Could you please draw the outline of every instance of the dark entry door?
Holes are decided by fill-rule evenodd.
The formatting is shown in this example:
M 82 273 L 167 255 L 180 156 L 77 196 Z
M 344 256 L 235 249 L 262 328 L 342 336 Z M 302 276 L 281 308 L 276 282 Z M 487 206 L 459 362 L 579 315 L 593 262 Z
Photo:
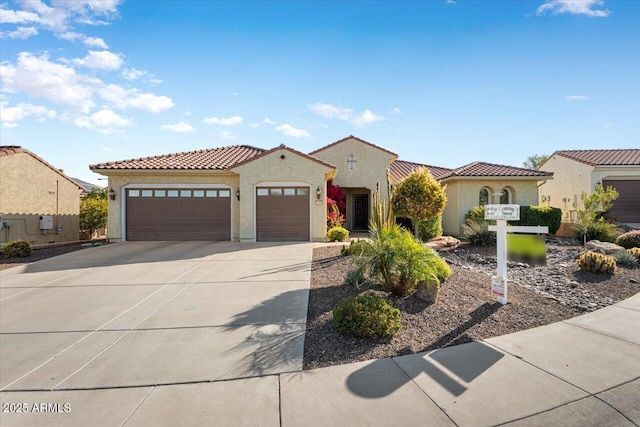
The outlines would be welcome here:
M 353 219 L 353 230 L 368 230 L 369 214 L 369 198 L 368 194 L 359 194 L 353 196 L 353 202 L 354 206 L 353 211 L 354 218 Z

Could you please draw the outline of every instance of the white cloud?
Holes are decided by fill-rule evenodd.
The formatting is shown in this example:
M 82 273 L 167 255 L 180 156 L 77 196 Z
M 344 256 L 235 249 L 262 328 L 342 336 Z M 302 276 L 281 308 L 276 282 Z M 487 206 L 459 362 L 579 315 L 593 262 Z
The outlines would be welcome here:
M 154 113 L 164 111 L 173 107 L 174 103 L 172 99 L 166 96 L 149 93 L 142 93 L 136 88 L 129 89 L 113 84 L 107 84 L 97 78 L 79 73 L 73 68 L 67 65 L 50 61 L 47 54 L 37 57 L 27 52 L 23 52 L 18 55 L 17 64 L 5 63 L 0 63 L 0 78 L 2 82 L 2 89 L 11 92 L 21 92 L 33 97 L 46 99 L 54 103 L 69 105 L 74 110 L 87 114 L 96 104 L 93 97 L 97 96 L 108 103 L 107 107 L 121 109 L 134 108 Z
M 101 147 L 101 149 L 100 150 L 105 152 L 109 152 L 110 153 L 114 151 L 111 147 Z
M 588 97 L 584 95 L 569 95 L 564 97 L 564 100 L 569 102 L 574 101 L 579 101 L 588 99 Z
M 13 39 L 21 39 L 23 40 L 29 38 L 38 34 L 38 30 L 34 27 L 18 27 L 15 31 L 7 32 L 1 34 L 3 38 L 6 37 Z
M 121 55 L 115 54 L 109 51 L 96 51 L 90 50 L 86 56 L 82 59 L 78 58 L 72 61 L 77 65 L 95 69 L 116 70 L 120 68 L 123 62 Z
M 220 136 L 222 139 L 229 140 L 234 140 L 236 139 L 234 134 L 232 132 L 228 131 L 222 131 L 221 133 L 220 131 Z
M 180 133 L 187 133 L 194 132 L 196 129 L 191 125 L 187 122 L 181 121 L 181 122 L 171 125 L 164 125 L 159 128 L 166 131 L 170 131 Z
M 128 80 L 136 80 L 147 75 L 147 72 L 143 70 L 139 70 L 135 68 L 124 68 L 121 73 L 124 78 Z
M 383 120 L 384 120 L 384 116 L 378 116 L 366 108 L 363 113 L 353 119 L 352 121 L 356 126 L 361 127 Z
M 349 120 L 352 116 L 352 110 L 347 108 L 339 107 L 323 103 L 317 102 L 314 104 L 309 104 L 308 107 L 312 112 L 318 115 L 328 118 L 335 118 L 343 120 Z
M 536 10 L 537 15 L 542 15 L 548 11 L 554 14 L 562 14 L 566 13 L 573 14 L 581 14 L 593 17 L 607 17 L 610 13 L 610 11 L 606 9 L 594 9 L 594 7 L 605 5 L 603 0 L 548 0 Z
M 40 16 L 37 13 L 19 10 L 10 10 L 0 7 L 0 23 L 17 24 L 24 24 L 37 23 L 41 22 Z
M 234 126 L 242 123 L 244 119 L 240 116 L 232 116 L 234 117 L 224 118 L 212 117 L 203 119 L 203 122 L 207 124 L 214 124 L 222 126 Z
M 401 110 L 398 108 L 396 107 L 392 109 L 392 113 L 399 115 L 401 114 Z
M 446 0 L 446 4 L 456 4 L 456 1 L 454 0 Z
M 276 126 L 275 129 L 285 135 L 297 138 L 306 137 L 310 137 L 310 135 L 307 131 L 300 129 L 294 127 L 289 124 L 281 124 L 283 125 Z
M 33 116 L 40 120 L 51 119 L 57 117 L 57 113 L 42 106 L 39 106 L 27 103 L 20 103 L 10 108 L 8 102 L 2 101 L 0 104 L 0 120 L 3 126 L 10 128 L 18 126 L 18 122 L 29 116 Z
M 86 37 L 83 39 L 83 43 L 88 46 L 100 48 L 105 50 L 109 48 L 108 46 L 102 38 Z
M 113 111 L 108 109 L 103 109 L 89 116 L 82 116 L 75 119 L 74 122 L 77 126 L 90 129 L 95 129 L 104 133 L 111 133 L 116 128 L 123 127 L 127 127 L 131 125 L 131 121 L 120 116 Z
M 270 125 L 274 125 L 277 123 L 273 121 L 268 118 L 266 118 L 261 122 L 264 124 Z

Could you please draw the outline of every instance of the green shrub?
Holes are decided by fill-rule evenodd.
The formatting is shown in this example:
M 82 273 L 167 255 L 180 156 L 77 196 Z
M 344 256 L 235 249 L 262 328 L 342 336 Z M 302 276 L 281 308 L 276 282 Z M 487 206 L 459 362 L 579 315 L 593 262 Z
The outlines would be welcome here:
M 345 283 L 350 286 L 354 286 L 354 287 L 358 288 L 360 284 L 362 284 L 365 280 L 363 273 L 361 269 L 354 269 L 348 271 L 345 277 Z
M 485 210 L 484 206 L 476 206 L 466 213 L 465 215 L 465 222 L 468 220 L 473 220 L 471 221 L 478 222 L 485 221 L 484 217 L 485 215 Z
M 633 230 L 620 235 L 617 239 L 615 243 L 627 249 L 634 248 L 640 248 L 640 230 Z
M 435 217 L 424 221 L 419 222 L 418 235 L 421 241 L 425 242 L 433 238 L 442 236 L 443 232 L 442 221 L 442 214 Z
M 418 282 L 426 279 L 435 275 L 441 282 L 451 275 L 451 270 L 446 262 L 439 257 L 432 249 L 424 246 L 417 241 L 408 230 L 388 229 L 381 230 L 372 230 L 371 239 L 362 243 L 362 253 L 356 260 L 358 267 L 362 270 L 367 272 L 369 277 L 379 282 L 388 290 L 394 294 L 403 296 L 408 295 L 415 291 Z
M 550 234 L 555 234 L 560 227 L 561 223 L 562 213 L 561 209 L 547 206 L 520 206 L 520 221 L 510 222 L 515 225 L 524 226 L 548 226 Z
M 359 240 L 354 241 L 350 242 L 349 246 L 343 246 L 341 250 L 341 255 L 344 256 L 359 256 L 363 251 L 363 241 Z
M 624 250 L 620 250 L 613 254 L 617 264 L 621 265 L 628 268 L 635 268 L 638 264 L 637 258 L 631 253 Z
M 574 229 L 575 236 L 582 241 L 586 238 L 587 241 L 592 240 L 597 240 L 609 242 L 613 242 L 616 240 L 617 228 L 612 224 L 601 218 L 600 219 L 582 224 L 578 224 Z
M 349 235 L 349 231 L 346 229 L 342 227 L 337 226 L 332 228 L 328 230 L 327 237 L 328 237 L 328 241 L 339 241 L 343 242 L 346 241 Z
M 588 251 L 580 256 L 577 260 L 577 263 L 581 270 L 596 273 L 604 273 L 613 274 L 616 270 L 617 267 L 615 258 L 610 256 L 604 255 L 596 252 Z
M 24 240 L 15 240 L 8 243 L 3 247 L 2 251 L 4 258 L 22 258 L 27 257 L 31 255 L 33 250 L 32 244 Z
M 352 337 L 367 338 L 375 338 L 395 335 L 401 329 L 400 316 L 400 311 L 383 299 L 376 295 L 361 295 L 347 298 L 336 305 L 333 310 L 333 320 L 335 325 L 338 330 Z
M 483 219 L 479 220 L 473 216 L 468 219 L 463 227 L 463 236 L 468 239 L 472 245 L 479 246 L 484 246 L 492 244 L 496 238 L 494 232 L 488 231 L 489 223 Z
M 639 265 L 640 263 L 640 247 L 635 247 L 626 250 L 627 252 L 635 257 Z

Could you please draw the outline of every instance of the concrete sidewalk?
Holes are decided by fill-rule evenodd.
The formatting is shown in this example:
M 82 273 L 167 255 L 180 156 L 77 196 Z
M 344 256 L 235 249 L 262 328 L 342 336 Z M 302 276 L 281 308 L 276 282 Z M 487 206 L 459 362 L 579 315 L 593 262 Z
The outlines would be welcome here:
M 562 322 L 509 335 L 426 353 L 298 372 L 235 380 L 161 386 L 42 392 L 5 392 L 0 394 L 3 409 L 0 420 L 2 426 L 28 425 L 103 426 L 245 425 L 250 426 L 470 426 L 640 426 L 640 294 L 614 306 Z M 26 408 L 28 413 L 6 413 L 17 408 Z M 34 404 L 48 412 L 34 412 Z

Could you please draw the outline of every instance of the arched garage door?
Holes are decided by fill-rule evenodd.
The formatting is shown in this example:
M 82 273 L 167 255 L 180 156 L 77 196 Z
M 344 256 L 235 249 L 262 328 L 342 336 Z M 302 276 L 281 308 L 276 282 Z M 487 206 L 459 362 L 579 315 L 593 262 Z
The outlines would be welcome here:
M 231 239 L 231 191 L 227 189 L 195 189 L 191 188 L 143 189 L 130 188 L 126 190 L 126 239 L 133 241 L 187 241 L 191 240 L 222 241 Z
M 256 227 L 258 241 L 310 241 L 310 199 L 308 187 L 284 187 L 256 187 Z

